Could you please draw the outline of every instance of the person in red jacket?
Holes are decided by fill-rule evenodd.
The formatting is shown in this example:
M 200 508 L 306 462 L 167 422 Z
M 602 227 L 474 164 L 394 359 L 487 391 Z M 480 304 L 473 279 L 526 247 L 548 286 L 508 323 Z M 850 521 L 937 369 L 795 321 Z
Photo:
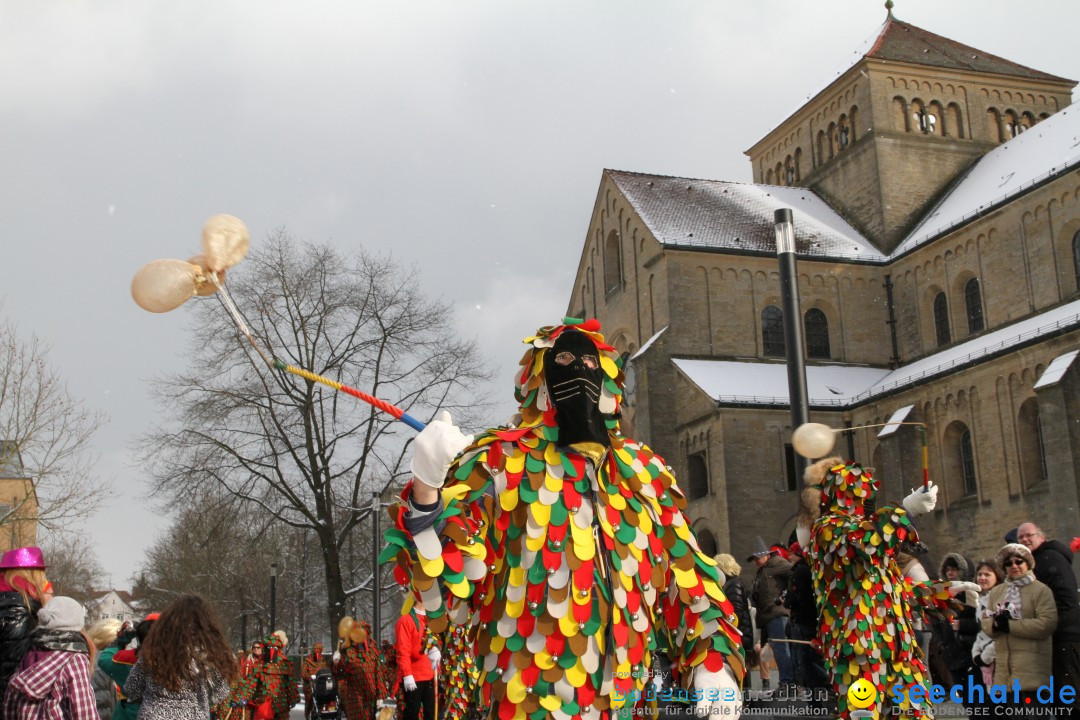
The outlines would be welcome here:
M 441 657 L 440 651 L 436 647 L 424 652 L 424 634 L 427 624 L 426 614 L 422 604 L 417 599 L 411 610 L 402 614 L 395 626 L 395 644 L 398 667 L 405 693 L 405 702 L 403 720 L 417 720 L 421 706 L 425 720 L 435 717 L 435 691 L 434 682 L 435 670 Z

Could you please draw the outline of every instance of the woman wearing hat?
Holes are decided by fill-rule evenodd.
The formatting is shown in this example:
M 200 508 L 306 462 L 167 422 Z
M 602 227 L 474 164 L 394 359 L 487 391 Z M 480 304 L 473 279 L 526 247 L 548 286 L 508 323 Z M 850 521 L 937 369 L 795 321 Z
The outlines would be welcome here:
M 994 685 L 1009 685 L 1019 679 L 1021 707 L 1036 700 L 1036 690 L 1051 680 L 1052 636 L 1058 620 L 1056 607 L 1051 590 L 1035 578 L 1033 571 L 1035 562 L 1029 549 L 1021 544 L 1007 544 L 998 552 L 997 561 L 1006 574 L 1005 582 L 994 587 L 989 592 L 986 611 L 981 619 L 982 628 L 994 641 L 996 656 Z
M 44 573 L 46 568 L 41 549 L 37 547 L 23 547 L 5 552 L 0 559 L 0 696 L 6 689 L 9 681 L 30 646 L 30 636 L 38 623 L 38 612 L 51 595 L 51 588 Z

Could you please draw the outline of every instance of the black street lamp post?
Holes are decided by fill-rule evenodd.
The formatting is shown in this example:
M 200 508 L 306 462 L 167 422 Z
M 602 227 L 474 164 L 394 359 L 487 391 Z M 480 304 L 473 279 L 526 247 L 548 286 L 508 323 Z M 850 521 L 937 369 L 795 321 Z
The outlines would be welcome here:
M 775 210 L 774 218 L 783 310 L 783 319 L 792 430 L 796 429 L 809 421 L 809 407 L 803 344 L 803 336 L 792 212 L 788 207 Z M 795 454 L 799 478 L 807 463 L 806 459 Z
M 270 633 L 276 632 L 276 590 L 277 568 L 277 563 L 272 563 L 270 574 Z

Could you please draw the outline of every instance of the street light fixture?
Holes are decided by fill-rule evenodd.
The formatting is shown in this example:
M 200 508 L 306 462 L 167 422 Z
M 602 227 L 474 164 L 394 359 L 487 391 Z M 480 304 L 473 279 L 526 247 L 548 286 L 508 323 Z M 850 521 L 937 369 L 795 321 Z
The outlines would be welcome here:
M 270 633 L 276 632 L 276 590 L 277 568 L 277 562 L 271 564 L 270 577 Z

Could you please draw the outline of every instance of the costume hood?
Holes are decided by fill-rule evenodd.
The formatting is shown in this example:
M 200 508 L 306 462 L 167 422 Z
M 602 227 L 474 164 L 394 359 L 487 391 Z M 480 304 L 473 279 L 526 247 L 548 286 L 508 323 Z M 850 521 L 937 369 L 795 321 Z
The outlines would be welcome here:
M 515 382 L 515 396 L 519 403 L 522 426 L 532 426 L 540 424 L 550 427 L 557 426 L 555 407 L 549 395 L 545 375 L 545 356 L 562 333 L 568 330 L 577 330 L 590 339 L 596 346 L 603 380 L 598 403 L 600 412 L 605 418 L 609 431 L 618 432 L 618 416 L 623 394 L 624 377 L 621 358 L 615 348 L 605 342 L 598 320 L 564 317 L 561 325 L 541 327 L 534 336 L 524 339 L 525 343 L 530 346 L 522 358 Z

